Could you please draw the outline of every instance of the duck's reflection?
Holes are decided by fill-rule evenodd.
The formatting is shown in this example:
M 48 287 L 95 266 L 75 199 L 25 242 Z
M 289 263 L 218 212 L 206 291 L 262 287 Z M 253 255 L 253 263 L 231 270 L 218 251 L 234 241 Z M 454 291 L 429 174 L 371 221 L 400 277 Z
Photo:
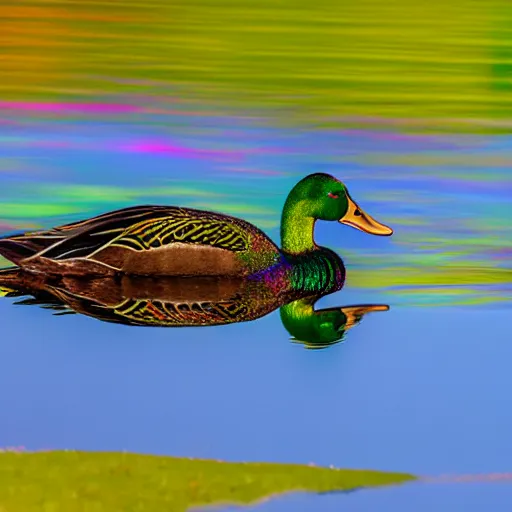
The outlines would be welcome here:
M 14 304 L 35 305 L 54 310 L 57 315 L 77 313 L 90 316 L 103 321 L 140 326 L 180 327 L 189 326 L 209 326 L 256 320 L 279 308 L 282 322 L 294 341 L 302 343 L 310 348 L 324 348 L 343 340 L 346 331 L 356 325 L 367 312 L 385 311 L 390 308 L 386 305 L 358 305 L 315 310 L 314 305 L 322 297 L 334 291 L 330 289 L 315 294 L 286 289 L 276 292 L 275 287 L 269 287 L 267 280 L 232 279 L 208 277 L 168 277 L 152 278 L 132 277 L 84 279 L 67 277 L 50 279 L 42 275 L 27 273 L 17 269 L 0 272 L 0 286 L 4 296 L 22 298 Z
M 308 348 L 325 348 L 343 340 L 346 332 L 359 323 L 365 314 L 372 312 L 385 311 L 389 310 L 389 306 L 382 304 L 370 304 L 334 307 L 318 310 L 314 310 L 314 305 L 323 295 L 296 300 L 280 307 L 280 314 L 283 325 L 292 336 L 292 341 L 303 344 Z

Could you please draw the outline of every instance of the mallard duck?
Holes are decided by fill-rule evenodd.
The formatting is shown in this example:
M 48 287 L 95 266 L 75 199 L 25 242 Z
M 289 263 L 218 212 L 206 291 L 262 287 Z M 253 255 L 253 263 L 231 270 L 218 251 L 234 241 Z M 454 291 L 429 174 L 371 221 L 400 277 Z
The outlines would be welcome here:
M 27 272 L 21 269 L 0 270 L 0 296 L 13 297 L 25 297 L 16 304 L 35 305 L 54 310 L 57 315 L 78 313 L 104 321 L 128 325 L 160 327 L 208 326 L 255 320 L 279 308 L 283 325 L 295 340 L 311 348 L 322 348 L 342 340 L 345 332 L 357 324 L 367 312 L 388 310 L 388 306 L 375 304 L 332 308 L 314 311 L 314 303 L 333 290 L 330 286 L 306 297 L 308 292 L 290 287 L 276 289 L 268 279 L 253 279 L 210 277 L 149 277 L 123 276 L 119 279 L 108 277 L 99 277 L 86 279 L 71 276 L 54 278 L 40 273 Z
M 205 276 L 251 276 L 286 263 L 294 263 L 296 259 L 316 253 L 318 261 L 329 260 L 334 257 L 332 251 L 318 247 L 314 240 L 314 225 L 317 220 L 337 221 L 374 235 L 392 235 L 392 229 L 378 222 L 360 208 L 351 198 L 344 184 L 330 175 L 317 173 L 307 176 L 296 184 L 288 195 L 282 212 L 281 229 L 281 250 L 257 227 L 241 219 L 217 213 L 187 208 L 167 206 L 139 206 L 127 208 L 49 230 L 26 233 L 0 239 L 0 254 L 25 270 L 60 275 L 115 275 L 120 273 L 136 275 Z

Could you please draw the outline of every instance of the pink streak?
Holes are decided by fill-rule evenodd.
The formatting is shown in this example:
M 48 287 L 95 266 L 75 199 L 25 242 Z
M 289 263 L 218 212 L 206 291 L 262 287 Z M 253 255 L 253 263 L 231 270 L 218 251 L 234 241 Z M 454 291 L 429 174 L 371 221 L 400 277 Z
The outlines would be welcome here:
M 219 150 L 210 150 L 196 149 L 158 141 L 143 141 L 134 143 L 122 145 L 119 149 L 126 151 L 130 151 L 138 153 L 145 153 L 171 155 L 176 157 L 185 158 L 224 158 L 230 160 L 240 160 L 243 156 L 242 152 L 237 151 Z

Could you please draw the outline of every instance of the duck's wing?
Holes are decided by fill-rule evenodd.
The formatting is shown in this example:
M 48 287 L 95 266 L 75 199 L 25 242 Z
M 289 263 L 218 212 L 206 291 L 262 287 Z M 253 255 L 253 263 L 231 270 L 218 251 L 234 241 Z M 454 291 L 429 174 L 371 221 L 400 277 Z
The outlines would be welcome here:
M 97 216 L 89 219 L 67 224 L 51 229 L 17 234 L 0 239 L 0 254 L 17 264 L 24 259 L 39 255 L 50 250 L 57 256 L 62 256 L 67 247 L 71 244 L 83 254 L 86 250 L 87 245 L 93 246 L 100 246 L 124 231 L 136 222 L 163 216 L 168 208 L 156 206 L 140 206 L 136 207 L 125 208 Z
M 119 247 L 136 251 L 143 251 L 158 248 L 176 242 L 226 249 L 232 252 L 244 251 L 249 248 L 249 233 L 259 234 L 266 238 L 256 227 L 240 219 L 210 212 L 185 208 L 161 206 L 139 206 L 119 210 L 86 220 L 58 227 L 50 230 L 22 234 L 0 239 L 0 253 L 17 264 L 24 260 L 39 257 L 56 260 L 66 260 L 78 258 L 87 258 L 106 247 Z

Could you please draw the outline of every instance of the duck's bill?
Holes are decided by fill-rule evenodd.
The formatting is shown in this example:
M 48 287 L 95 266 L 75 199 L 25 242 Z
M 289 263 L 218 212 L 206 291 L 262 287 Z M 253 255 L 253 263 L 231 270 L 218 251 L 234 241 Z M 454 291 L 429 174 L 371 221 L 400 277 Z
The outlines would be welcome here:
M 389 227 L 379 222 L 361 209 L 350 197 L 347 192 L 348 208 L 347 213 L 339 221 L 340 223 L 351 226 L 366 233 L 383 236 L 390 236 L 394 231 Z

